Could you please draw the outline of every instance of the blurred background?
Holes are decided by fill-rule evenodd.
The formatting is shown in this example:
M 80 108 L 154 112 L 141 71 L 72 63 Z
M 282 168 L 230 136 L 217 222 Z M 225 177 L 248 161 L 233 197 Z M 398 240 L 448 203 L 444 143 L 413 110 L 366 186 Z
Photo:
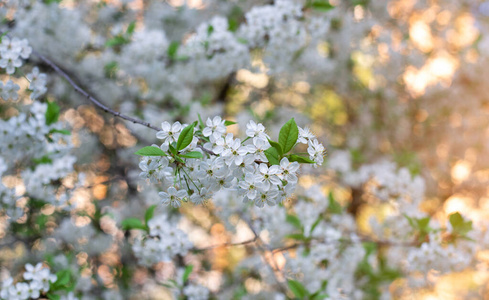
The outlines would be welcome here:
M 241 135 L 250 119 L 265 124 L 271 136 L 277 136 L 280 127 L 293 116 L 300 127 L 308 127 L 324 143 L 328 153 L 323 168 L 305 170 L 300 182 L 305 188 L 317 183 L 325 193 L 331 192 L 356 223 L 359 234 L 373 236 L 371 218 L 382 220 L 392 212 L 386 204 L 373 199 L 366 180 L 360 179 L 362 165 L 381 170 L 378 163 L 389 161 L 397 169 L 406 168 L 412 178 L 423 178 L 418 192 L 424 194 L 419 210 L 444 224 L 449 214 L 457 212 L 479 224 L 487 226 L 489 202 L 489 75 L 489 1 L 364 0 L 296 1 L 289 13 L 287 5 L 270 1 L 139 0 L 129 1 L 35 1 L 5 1 L 1 6 L 2 30 L 14 36 L 28 39 L 31 46 L 66 70 L 81 86 L 110 107 L 158 126 L 164 121 L 194 122 L 198 113 L 205 119 L 218 115 L 240 124 L 228 129 Z M 77 159 L 76 172 L 85 174 L 85 185 L 76 189 L 73 200 L 77 205 L 70 216 L 76 226 L 92 225 L 97 214 L 112 214 L 98 219 L 98 228 L 112 240 L 96 256 L 96 262 L 82 243 L 73 247 L 79 265 L 87 264 L 86 274 L 97 274 L 105 287 L 122 286 L 126 245 L 112 242 L 124 239 L 124 232 L 114 225 L 126 216 L 143 216 L 147 205 L 159 203 L 158 190 L 138 179 L 138 158 L 133 154 L 139 147 L 157 142 L 151 129 L 117 119 L 95 108 L 45 65 L 32 56 L 29 62 L 50 75 L 46 100 L 55 100 L 61 107 L 61 119 L 70 126 Z M 407 286 L 404 278 L 395 279 L 386 287 L 395 299 L 487 299 L 489 252 L 482 247 L 477 254 L 478 262 L 463 271 L 434 276 L 433 284 L 419 288 Z M 230 230 L 229 224 L 216 214 L 217 208 L 211 202 L 207 207 L 185 206 L 179 211 L 186 217 L 179 223 L 197 247 L 245 239 L 251 235 L 248 229 L 236 227 Z M 247 247 L 219 247 L 187 258 L 200 271 L 210 291 L 217 291 L 226 281 L 252 250 Z M 46 207 L 41 213 L 52 219 L 30 243 L 15 242 L 0 249 L 0 268 L 11 270 L 22 268 L 26 257 L 37 247 L 50 247 L 35 241 L 59 230 L 59 224 Z M 133 268 L 131 283 L 141 287 L 140 295 L 149 299 L 169 299 L 163 286 L 144 284 L 147 278 L 166 280 L 175 270 L 174 264 L 161 263 L 152 269 Z M 281 23 L 270 29 L 261 23 L 274 12 L 251 14 L 254 6 L 285 6 Z M 4 120 L 19 113 L 19 104 L 30 104 L 27 96 L 18 102 L 0 101 L 0 114 Z M 241 286 L 250 300 L 262 290 L 261 282 L 250 275 Z M 20 191 L 25 187 L 16 175 L 2 177 L 4 184 Z M 6 222 L 0 222 L 0 240 L 8 234 Z M 283 265 L 286 257 L 279 251 L 274 259 Z M 20 80 L 21 92 L 26 90 L 28 83 Z M 158 210 L 177 213 L 161 205 Z

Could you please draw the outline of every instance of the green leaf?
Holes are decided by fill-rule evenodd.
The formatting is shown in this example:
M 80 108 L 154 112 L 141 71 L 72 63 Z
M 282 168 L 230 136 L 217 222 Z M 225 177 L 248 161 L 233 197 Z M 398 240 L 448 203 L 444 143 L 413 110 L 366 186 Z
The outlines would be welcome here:
M 60 107 L 54 102 L 48 102 L 47 104 L 48 106 L 46 111 L 45 114 L 46 125 L 50 125 L 58 121 L 60 111 Z
M 284 124 L 284 125 L 281 129 L 279 135 L 279 143 L 283 149 L 283 153 L 288 153 L 294 146 L 297 141 L 299 132 L 298 127 L 294 119 L 294 117 Z
M 273 148 L 275 147 L 271 147 L 264 151 L 264 153 L 265 155 L 270 163 L 270 164 L 275 165 L 279 165 L 280 161 L 279 160 L 280 158 L 277 149 Z
M 417 225 L 417 226 L 420 230 L 421 231 L 428 231 L 429 229 L 428 224 L 429 226 L 430 218 L 431 217 L 424 217 L 426 218 L 416 219 Z
M 116 61 L 112 61 L 108 63 L 104 66 L 105 77 L 110 78 L 114 77 L 118 69 L 118 64 Z
M 214 27 L 211 25 L 208 26 L 207 34 L 210 35 L 214 32 Z
M 321 221 L 322 219 L 320 215 L 316 221 L 315 221 L 311 227 L 310 232 L 311 234 L 314 230 L 318 225 Z
M 158 147 L 154 146 L 147 146 L 143 148 L 134 153 L 134 154 L 142 156 L 167 156 L 167 154 L 162 150 Z
M 170 282 L 174 287 L 178 287 L 179 285 L 177 281 L 173 279 L 169 279 L 168 282 Z
M 174 141 L 173 143 L 169 145 L 169 149 L 171 153 L 175 156 L 177 155 L 177 151 L 175 147 L 176 147 L 176 143 Z
M 288 285 L 293 294 L 300 299 L 302 299 L 307 296 L 308 296 L 308 292 L 306 288 L 299 282 L 294 280 L 288 280 Z
M 164 283 L 158 283 L 161 285 L 167 288 L 172 289 L 176 287 L 170 284 Z
M 332 213 L 333 214 L 341 214 L 343 210 L 340 204 L 337 202 L 335 200 L 332 192 L 330 192 L 328 196 L 328 211 Z
M 228 30 L 231 32 L 236 32 L 239 27 L 238 21 L 236 19 L 232 18 L 228 18 Z
M 130 42 L 126 37 L 121 35 L 118 35 L 108 40 L 105 44 L 106 47 L 113 47 L 122 45 L 126 44 Z
M 458 212 L 451 214 L 449 217 L 449 221 L 453 228 L 453 231 L 458 234 L 462 236 L 465 236 L 471 229 L 472 231 L 472 221 L 464 221 L 463 217 L 462 216 L 459 212 Z
M 195 158 L 195 159 L 199 158 L 203 158 L 203 154 L 201 152 L 197 151 L 193 151 L 183 154 L 178 155 L 181 157 L 188 158 Z
M 280 144 L 269 139 L 268 140 L 269 142 L 272 147 L 276 149 L 280 157 L 283 155 L 283 150 Z
M 199 127 L 202 131 L 203 128 L 204 130 L 205 124 L 202 119 L 200 114 L 198 114 L 199 123 Z
M 193 265 L 187 265 L 183 274 L 183 279 L 182 277 L 184 284 L 188 279 L 193 270 Z
M 297 233 L 299 234 L 289 234 L 284 237 L 292 239 L 296 240 L 303 241 L 307 240 L 307 238 L 301 233 Z
M 316 163 L 312 160 L 306 157 L 301 156 L 293 154 L 292 154 L 288 156 L 289 162 L 293 162 L 306 163 L 313 164 Z
M 145 215 L 145 223 L 147 226 L 148 221 L 152 219 L 153 218 L 155 209 L 156 209 L 157 205 L 153 205 L 151 206 L 146 210 Z
M 127 28 L 126 33 L 128 35 L 132 35 L 135 29 L 136 22 L 134 21 L 130 23 Z
M 295 227 L 299 229 L 302 229 L 301 221 L 300 220 L 297 216 L 293 215 L 287 214 L 286 219 L 287 222 L 291 224 Z
M 137 218 L 130 218 L 123 220 L 121 224 L 123 230 L 139 229 L 146 230 L 146 226 L 142 224 L 141 220 L 140 220 Z
M 70 288 L 70 284 L 74 282 L 71 281 L 71 273 L 69 269 L 65 269 L 56 273 L 57 279 L 55 282 L 50 284 L 50 290 L 53 291 L 63 290 L 67 290 Z
M 175 60 L 176 58 L 178 49 L 180 45 L 179 42 L 175 41 L 174 41 L 172 42 L 171 42 L 167 50 L 168 57 L 172 60 Z
M 192 142 L 193 138 L 194 125 L 193 124 L 184 128 L 180 134 L 177 142 L 176 149 L 177 150 L 179 151 L 185 148 Z
M 310 297 L 310 300 L 322 300 L 328 298 L 328 295 L 326 294 L 321 294 L 317 293 L 319 294 L 315 294 Z
M 62 270 L 56 273 L 57 279 L 53 284 L 53 285 L 57 287 L 61 287 L 67 285 L 70 281 L 70 271 L 68 270 Z
M 64 130 L 52 129 L 48 132 L 50 133 L 48 134 L 57 133 L 65 135 L 71 135 L 71 132 L 68 130 Z
M 405 214 L 403 214 L 404 216 L 408 221 L 410 225 L 413 229 L 419 233 L 418 237 L 419 241 L 423 241 L 426 237 L 432 230 L 433 229 L 429 227 L 430 217 L 418 218 L 412 218 Z
M 0 36 L 0 43 L 2 40 L 2 38 L 8 34 L 8 31 L 3 32 Z
M 49 293 L 46 295 L 48 299 L 53 300 L 60 300 L 61 296 L 56 294 L 50 293 Z
M 225 120 L 224 124 L 225 126 L 229 126 L 232 125 L 237 124 L 237 122 L 226 120 Z
M 329 11 L 334 8 L 336 7 L 329 3 L 329 1 L 323 0 L 314 0 L 310 5 L 311 8 L 318 11 L 325 12 Z
M 33 158 L 32 161 L 35 165 L 44 164 L 50 164 L 52 163 L 52 159 L 51 159 L 46 155 L 42 157 L 37 159 Z

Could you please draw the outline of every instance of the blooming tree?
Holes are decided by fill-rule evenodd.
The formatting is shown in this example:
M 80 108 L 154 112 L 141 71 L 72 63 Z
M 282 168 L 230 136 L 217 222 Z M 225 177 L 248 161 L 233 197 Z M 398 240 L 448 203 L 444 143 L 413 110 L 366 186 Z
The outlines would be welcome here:
M 0 3 L 0 252 L 0 299 L 305 299 L 404 299 L 435 291 L 439 283 L 453 275 L 475 278 L 457 297 L 483 297 L 487 278 L 488 225 L 483 207 L 487 201 L 487 107 L 485 77 L 487 58 L 488 3 L 479 1 L 370 1 L 284 0 L 268 2 L 252 1 L 68 1 L 8 0 Z

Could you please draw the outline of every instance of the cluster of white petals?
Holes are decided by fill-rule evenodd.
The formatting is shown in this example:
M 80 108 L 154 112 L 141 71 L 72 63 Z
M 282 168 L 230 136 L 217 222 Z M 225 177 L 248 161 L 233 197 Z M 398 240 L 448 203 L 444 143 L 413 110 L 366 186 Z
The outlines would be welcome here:
M 163 216 L 156 216 L 148 221 L 149 233 L 148 235 L 142 236 L 136 238 L 132 247 L 134 253 L 138 260 L 139 264 L 146 266 L 151 266 L 160 262 L 169 262 L 177 255 L 186 255 L 192 244 L 188 239 L 186 234 L 181 230 L 177 228 L 176 224 L 170 222 Z
M 42 293 L 43 294 L 47 293 L 50 289 L 50 284 L 55 282 L 57 280 L 57 276 L 51 273 L 49 268 L 43 267 L 43 263 L 39 263 L 34 266 L 30 264 L 25 264 L 25 271 L 22 275 L 26 282 L 18 282 L 14 285 L 14 280 L 11 276 L 2 282 L 0 292 L 0 299 L 5 300 L 15 300 L 38 299 Z
M 190 201 L 196 205 L 207 201 L 217 192 L 223 189 L 237 190 L 244 202 L 253 202 L 257 207 L 272 206 L 281 203 L 293 194 L 298 181 L 297 173 L 300 167 L 299 163 L 284 156 L 274 164 L 270 163 L 264 152 L 271 147 L 264 125 L 250 121 L 246 126 L 246 139 L 235 138 L 232 133 L 227 133 L 225 121 L 218 117 L 208 119 L 201 132 L 202 136 L 192 135 L 187 146 L 178 153 L 183 157 L 190 153 L 197 154 L 203 158 L 187 158 L 184 163 L 177 164 L 173 156 L 154 156 L 144 157 L 139 166 L 142 171 L 139 176 L 154 183 L 159 183 L 159 187 L 163 190 L 160 194 L 163 204 L 175 207 L 180 207 L 182 202 Z M 296 140 L 308 145 L 308 151 L 310 162 L 316 166 L 323 164 L 324 146 L 308 131 L 303 130 L 294 124 L 297 128 Z M 178 122 L 172 123 L 162 122 L 162 130 L 155 135 L 164 142 L 158 146 L 161 150 L 166 151 L 179 140 L 180 135 L 187 126 Z
M 22 67 L 22 59 L 28 59 L 33 49 L 29 45 L 27 39 L 19 39 L 15 37 L 11 39 L 6 36 L 1 37 L 0 50 L 0 68 L 6 69 L 7 74 L 13 74 L 16 68 Z

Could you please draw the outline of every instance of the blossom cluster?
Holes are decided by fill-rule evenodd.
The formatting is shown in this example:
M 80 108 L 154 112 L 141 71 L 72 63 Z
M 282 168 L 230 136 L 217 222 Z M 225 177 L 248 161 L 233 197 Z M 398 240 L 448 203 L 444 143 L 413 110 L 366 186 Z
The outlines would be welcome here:
M 54 103 L 48 104 L 35 101 L 27 110 L 7 120 L 0 120 L 0 137 L 2 141 L 0 148 L 1 157 L 0 162 L 0 174 L 10 171 L 14 171 L 15 166 L 21 165 L 33 167 L 23 171 L 21 175 L 27 188 L 25 195 L 59 206 L 65 205 L 69 197 L 67 193 L 57 195 L 55 191 L 59 191 L 58 187 L 52 186 L 51 183 L 65 177 L 74 170 L 75 157 L 69 154 L 72 147 L 71 139 L 61 122 L 55 122 L 54 111 L 59 110 L 54 108 Z M 0 205 L 8 216 L 14 221 L 23 215 L 23 209 L 17 206 L 17 202 L 23 195 L 16 194 L 15 189 L 10 189 L 0 182 L 0 192 L 3 196 Z M 18 151 L 18 147 L 22 147 L 23 151 Z
M 163 216 L 154 216 L 147 224 L 149 231 L 148 235 L 141 237 L 137 237 L 134 242 L 132 249 L 140 264 L 149 267 L 160 262 L 169 262 L 177 255 L 183 256 L 187 254 L 188 250 L 192 247 L 192 243 L 188 239 L 186 233 L 176 227 L 176 224 L 171 223 Z
M 43 263 L 39 263 L 34 266 L 30 264 L 25 264 L 25 272 L 23 273 L 23 277 L 27 282 L 17 282 L 14 286 L 14 279 L 10 277 L 3 281 L 0 293 L 0 299 L 11 300 L 39 299 L 40 295 L 49 292 L 51 284 L 57 281 L 57 276 L 51 273 L 49 268 L 43 267 Z
M 28 59 L 33 49 L 29 45 L 27 39 L 19 39 L 15 37 L 11 39 L 6 36 L 1 37 L 0 50 L 0 68 L 6 69 L 7 74 L 13 74 L 15 71 L 15 69 L 22 66 L 22 59 Z
M 47 75 L 43 73 L 40 73 L 40 72 L 38 67 L 34 67 L 31 73 L 27 74 L 26 77 L 30 84 L 29 83 L 29 88 L 32 92 L 30 96 L 33 100 L 37 99 L 47 91 Z
M 125 271 L 106 259 L 85 259 L 108 250 L 113 261 L 127 262 L 115 241 L 122 241 L 122 232 L 96 217 L 100 208 L 109 208 L 116 220 L 119 214 L 137 213 L 138 200 L 148 203 L 160 193 L 163 203 L 178 207 L 184 202 L 203 203 L 212 198 L 214 211 L 232 233 L 245 223 L 258 234 L 259 244 L 247 244 L 246 256 L 234 274 L 201 271 L 199 276 L 222 276 L 222 287 L 212 289 L 219 298 L 264 299 L 284 299 L 294 293 L 297 298 L 389 299 L 389 285 L 396 277 L 421 278 L 424 285 L 430 275 L 457 272 L 474 265 L 478 251 L 487 249 L 488 229 L 481 243 L 481 226 L 448 209 L 449 221 L 444 225 L 442 209 L 432 216 L 419 208 L 431 183 L 389 160 L 371 164 L 379 155 L 405 147 L 437 144 L 436 155 L 423 155 L 433 172 L 426 179 L 440 181 L 436 188 L 453 191 L 451 180 L 444 178 L 450 172 L 443 169 L 456 158 L 452 153 L 464 153 L 463 159 L 483 170 L 487 163 L 477 151 L 489 148 L 475 129 L 486 128 L 487 122 L 473 122 L 477 115 L 486 120 L 486 88 L 479 78 L 487 78 L 488 21 L 477 14 L 487 15 L 487 5 L 465 0 L 459 14 L 453 1 L 444 1 L 419 14 L 428 4 L 407 5 L 402 1 L 306 1 L 278 0 L 271 4 L 206 2 L 203 7 L 191 8 L 184 5 L 176 9 L 159 1 L 148 1 L 142 8 L 126 0 L 103 4 L 81 1 L 61 6 L 53 1 L 8 1 L 0 3 L 1 31 L 9 30 L 9 36 L 28 37 L 35 50 L 57 62 L 109 105 L 131 115 L 140 114 L 146 122 L 157 123 L 174 117 L 183 123 L 164 123 L 157 137 L 163 142 L 141 152 L 141 177 L 154 183 L 145 191 L 134 183 L 131 170 L 116 184 L 107 183 L 107 193 L 96 193 L 103 198 L 87 206 L 87 216 L 73 210 L 64 220 L 47 205 L 37 214 L 33 199 L 69 209 L 70 190 L 59 183 L 75 172 L 75 156 L 68 154 L 72 143 L 58 121 L 47 125 L 49 105 L 38 118 L 31 112 L 20 111 L 16 116 L 9 107 L 0 132 L 0 176 L 0 204 L 9 218 L 0 217 L 1 246 L 32 228 L 49 227 L 34 234 L 35 244 L 22 241 L 32 253 L 75 252 L 84 269 L 101 271 L 85 277 L 84 298 L 120 298 L 128 284 Z M 297 127 L 296 154 L 290 152 L 291 122 L 284 130 L 290 132 L 274 143 L 261 124 L 249 122 L 244 139 L 227 132 L 227 122 L 217 117 L 184 126 L 197 110 L 204 116 L 220 114 L 235 95 L 248 99 L 260 98 L 259 104 L 272 104 L 275 121 L 291 114 L 277 99 L 283 91 L 293 95 L 293 106 L 310 100 L 317 101 L 309 113 L 326 131 L 340 129 L 332 134 L 334 146 L 350 148 L 329 157 L 328 166 L 340 175 L 322 186 L 304 190 L 298 177 L 301 163 L 316 167 L 323 163 L 324 148 L 307 128 Z M 146 266 L 174 260 L 172 267 L 178 268 L 174 255 L 185 256 L 190 248 L 192 237 L 161 216 L 155 216 L 142 229 L 150 233 L 136 240 L 133 249 L 140 263 Z M 25 40 L 4 36 L 0 48 L 0 65 L 7 73 L 21 75 L 18 69 L 31 50 Z M 441 77 L 457 61 L 460 73 L 443 81 L 453 87 L 446 98 L 429 93 L 420 98 L 427 74 L 407 74 L 427 61 L 434 61 L 430 73 Z M 27 76 L 31 99 L 39 99 L 46 91 L 46 76 L 34 68 Z M 178 295 L 194 299 L 209 299 L 209 289 L 200 285 L 179 283 Z M 19 99 L 20 81 L 2 79 L 0 94 L 2 101 Z M 66 92 L 65 83 L 54 78 L 52 95 L 65 101 L 78 101 Z M 265 73 L 257 86 L 268 85 L 267 96 L 243 83 L 257 71 Z M 137 169 L 126 148 L 111 150 L 109 155 L 124 159 L 124 170 Z M 352 205 L 347 213 L 334 199 L 338 182 L 347 202 L 351 193 Z M 90 293 L 92 279 L 98 283 L 102 280 L 118 289 Z M 373 207 L 369 226 L 355 227 Z M 272 266 L 279 252 L 286 254 L 283 266 Z M 6 230 L 4 225 L 16 220 L 29 210 L 28 216 Z M 277 205 L 294 193 L 292 205 Z M 417 44 L 417 31 L 430 35 Z M 255 204 L 244 214 L 242 201 Z M 105 122 L 100 139 L 105 140 L 109 125 Z M 335 124 L 328 124 L 331 110 L 335 110 Z M 274 255 L 260 257 L 261 246 Z M 446 91 L 432 79 L 435 92 Z M 328 197 L 323 194 L 325 186 L 334 186 Z M 218 100 L 219 105 L 211 105 L 201 98 Z M 191 207 L 189 214 L 209 207 Z M 161 110 L 170 102 L 175 111 Z M 352 163 L 349 150 L 359 153 Z M 105 156 L 96 164 L 104 170 Z M 473 101 L 454 101 L 461 95 Z M 230 281 L 233 295 L 225 294 Z M 75 299 L 73 292 L 60 299 Z M 447 39 L 448 53 L 440 44 Z M 144 289 L 155 281 L 148 277 Z M 325 102 L 327 110 L 315 110 Z M 146 128 L 132 129 L 138 135 Z M 413 97 L 405 102 L 405 91 Z M 346 124 L 338 117 L 347 114 Z M 118 273 L 112 282 L 109 273 Z M 284 293 L 281 284 L 291 290 Z M 20 182 L 14 190 L 12 181 Z M 227 78 L 222 90 L 220 81 Z
M 10 80 L 5 83 L 1 81 L 0 82 L 0 97 L 4 100 L 8 101 L 9 100 L 14 100 L 14 101 L 18 99 L 18 92 L 20 88 L 19 85 L 15 84 L 12 80 Z
M 307 129 L 298 128 L 293 118 L 280 130 L 279 142 L 271 141 L 262 124 L 251 121 L 246 125 L 246 139 L 242 141 L 231 133 L 227 133 L 226 122 L 220 117 L 208 118 L 205 125 L 201 123 L 200 130 L 194 131 L 194 127 L 197 123 L 186 125 L 176 122 L 172 125 L 167 122 L 162 123 L 162 130 L 157 133 L 157 138 L 162 139 L 163 143 L 157 147 L 144 148 L 136 154 L 152 156 L 143 158 L 140 164 L 141 172 L 140 177 L 156 182 L 161 182 L 161 187 L 166 191 L 160 192 L 163 204 L 180 207 L 182 201 L 189 201 L 195 204 L 200 204 L 210 199 L 214 193 L 222 189 L 237 189 L 245 202 L 253 202 L 257 207 L 273 206 L 286 200 L 294 191 L 298 181 L 297 173 L 301 163 L 308 163 L 317 166 L 323 163 L 324 147 Z M 308 144 L 307 151 L 309 157 L 292 154 L 286 155 L 298 144 Z

